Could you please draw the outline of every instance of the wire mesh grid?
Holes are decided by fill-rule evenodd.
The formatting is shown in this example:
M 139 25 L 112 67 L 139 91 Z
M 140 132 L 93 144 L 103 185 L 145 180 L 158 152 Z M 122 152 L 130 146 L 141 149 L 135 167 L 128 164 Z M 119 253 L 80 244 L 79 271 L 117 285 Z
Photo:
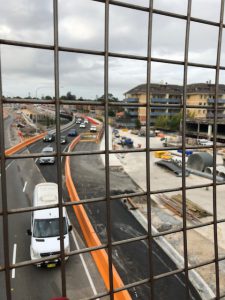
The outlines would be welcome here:
M 120 291 L 147 284 L 150 286 L 150 299 L 157 299 L 154 293 L 154 285 L 156 280 L 178 274 L 184 273 L 186 292 L 186 299 L 190 298 L 190 286 L 189 271 L 210 264 L 215 264 L 216 291 L 214 299 L 222 299 L 225 295 L 221 295 L 220 288 L 219 262 L 224 260 L 225 258 L 218 255 L 218 239 L 217 224 L 224 223 L 225 219 L 218 220 L 217 213 L 217 186 L 224 184 L 216 181 L 216 152 L 221 146 L 217 146 L 217 115 L 218 111 L 219 79 L 220 71 L 225 69 L 220 62 L 221 53 L 222 33 L 225 26 L 223 22 L 224 12 L 224 0 L 221 0 L 220 15 L 219 23 L 191 16 L 192 0 L 188 1 L 187 13 L 183 15 L 153 8 L 153 0 L 149 0 L 149 7 L 141 6 L 113 0 L 91 0 L 95 2 L 103 3 L 105 7 L 104 51 L 97 51 L 60 46 L 58 39 L 58 0 L 53 0 L 54 34 L 54 45 L 31 43 L 4 39 L 0 39 L 0 45 L 15 46 L 48 50 L 54 52 L 54 72 L 55 100 L 42 101 L 42 104 L 54 104 L 56 121 L 56 150 L 54 154 L 57 158 L 57 176 L 59 200 L 58 204 L 60 221 L 60 236 L 61 280 L 62 296 L 67 296 L 65 258 L 63 235 L 63 207 L 75 206 L 89 203 L 102 202 L 106 203 L 107 219 L 107 243 L 97 247 L 88 247 L 81 250 L 72 251 L 67 255 L 71 256 L 102 249 L 107 249 L 109 264 L 109 291 L 87 298 L 96 299 L 107 296 L 111 299 Z M 186 103 L 187 95 L 187 83 L 188 67 L 202 68 L 215 70 L 215 94 L 213 128 L 213 146 L 203 147 L 213 149 L 213 179 L 212 183 L 198 185 L 186 186 L 185 150 L 194 148 L 185 145 L 187 108 L 199 108 Z M 149 133 L 150 129 L 150 108 L 166 107 L 166 104 L 151 104 L 151 84 L 152 62 L 167 64 L 179 65 L 183 67 L 183 104 L 167 105 L 182 110 L 182 145 L 178 147 L 155 148 L 150 145 Z M 88 54 L 104 57 L 104 102 L 80 101 L 69 101 L 59 99 L 59 56 L 60 52 Z M 75 105 L 85 105 L 104 106 L 105 138 L 105 151 L 84 151 L 69 153 L 61 151 L 59 135 L 60 131 L 60 108 L 62 104 Z M 102 153 L 105 157 L 105 183 L 106 197 L 94 198 L 67 203 L 62 203 L 62 168 L 61 157 L 66 156 L 75 157 L 81 155 L 98 155 Z M 111 6 L 121 7 L 144 12 L 148 15 L 148 42 L 146 56 L 117 53 L 109 51 L 109 10 Z M 5 156 L 4 126 L 3 109 L 4 104 L 17 103 L 22 104 L 26 103 L 39 104 L 39 100 L 9 99 L 3 98 L 2 91 L 1 64 L 0 66 L 0 120 L 1 178 L 1 187 L 2 209 L 0 213 L 3 219 L 4 265 L 0 266 L 0 271 L 5 273 L 5 286 L 7 299 L 12 299 L 10 273 L 12 269 L 32 265 L 33 261 L 27 261 L 11 264 L 9 254 L 9 215 L 35 211 L 36 207 L 8 209 L 7 200 L 7 190 L 6 161 L 10 159 L 39 158 L 42 154 L 28 154 L 23 153 Z M 147 62 L 146 87 L 146 103 L 125 103 L 109 102 L 108 96 L 109 92 L 109 58 L 119 58 Z M 146 148 L 129 150 L 110 150 L 109 143 L 109 108 L 120 106 L 129 107 L 144 107 L 146 111 Z M 121 153 L 131 153 L 133 152 L 146 153 L 146 191 L 132 194 L 122 194 L 114 196 L 110 195 L 110 154 Z M 147 202 L 147 211 L 148 227 L 147 234 L 117 242 L 112 242 L 112 231 L 111 202 L 126 197 L 136 197 L 138 196 L 146 196 Z M 126 285 L 116 290 L 113 282 L 113 267 L 112 251 L 113 247 L 134 242 L 135 241 L 148 241 L 149 277 Z M 154 15 L 167 16 L 176 19 L 184 20 L 186 24 L 184 60 L 175 60 L 152 57 L 152 32 L 153 28 L 152 21 Z M 150 187 L 150 153 L 161 149 L 166 150 L 182 150 L 182 185 L 177 188 L 155 190 Z M 153 233 L 152 228 L 151 196 L 174 191 L 182 191 L 182 228 L 170 230 L 165 232 Z M 158 275 L 154 275 L 153 262 L 153 249 L 152 245 L 154 238 L 179 232 L 183 233 L 183 249 L 184 267 Z M 205 24 L 213 27 L 218 28 L 217 55 L 215 65 L 189 62 L 189 50 L 190 28 L 191 23 Z M 202 188 L 213 187 L 213 220 L 195 225 L 187 225 L 187 199 L 186 194 L 188 190 Z M 214 258 L 191 266 L 188 261 L 188 249 L 187 234 L 189 230 L 205 227 L 205 226 L 213 225 L 214 241 Z M 212 110 L 212 106 L 207 106 L 203 108 Z M 196 149 L 202 148 L 196 145 Z M 51 205 L 47 207 L 56 207 Z

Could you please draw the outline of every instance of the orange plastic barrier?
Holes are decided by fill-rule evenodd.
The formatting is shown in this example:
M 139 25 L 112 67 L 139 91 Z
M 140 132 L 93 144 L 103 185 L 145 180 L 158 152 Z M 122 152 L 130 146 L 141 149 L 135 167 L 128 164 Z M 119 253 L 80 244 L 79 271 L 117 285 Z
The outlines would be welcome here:
M 7 155 L 10 155 L 16 153 L 16 152 L 21 150 L 27 146 L 39 140 L 45 136 L 46 134 L 47 133 L 43 133 L 28 139 L 10 148 L 5 151 L 6 156 Z
M 95 120 L 90 117 L 86 116 L 85 118 L 91 123 L 95 125 L 99 125 L 102 123 L 100 122 Z
M 88 246 L 91 247 L 101 246 L 101 243 L 87 215 L 83 205 L 74 205 L 73 208 L 79 223 Z M 108 290 L 110 288 L 109 279 L 109 269 L 108 256 L 105 250 L 101 249 L 102 250 L 92 251 L 91 254 L 93 258 L 102 277 Z M 65 167 L 66 183 L 67 188 L 71 201 L 80 201 L 80 200 L 75 187 L 71 176 L 70 165 L 70 157 L 66 157 Z M 113 283 L 114 289 L 120 288 L 124 286 L 124 285 L 119 275 L 114 266 L 113 267 Z M 114 294 L 115 300 L 131 300 L 130 293 L 126 290 L 119 292 Z M 80 140 L 79 135 L 71 144 L 68 151 L 70 152 Z

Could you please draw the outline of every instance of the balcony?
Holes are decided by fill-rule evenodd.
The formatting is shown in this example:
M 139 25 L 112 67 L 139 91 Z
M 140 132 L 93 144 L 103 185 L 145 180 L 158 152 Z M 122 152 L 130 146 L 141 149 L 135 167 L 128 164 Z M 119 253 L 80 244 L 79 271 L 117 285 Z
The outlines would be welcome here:
M 217 103 L 221 104 L 225 104 L 225 99 L 217 99 Z M 212 98 L 208 98 L 208 104 L 213 104 L 215 101 L 216 100 Z
M 151 101 L 151 103 L 155 103 L 162 104 L 160 103 L 173 104 L 179 104 L 181 103 L 181 99 L 171 98 L 153 98 L 149 101 Z

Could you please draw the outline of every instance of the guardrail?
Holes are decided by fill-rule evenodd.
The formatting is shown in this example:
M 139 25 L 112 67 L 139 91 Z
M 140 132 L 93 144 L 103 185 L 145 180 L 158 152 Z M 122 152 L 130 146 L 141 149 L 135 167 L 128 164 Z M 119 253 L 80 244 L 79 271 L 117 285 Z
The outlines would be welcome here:
M 88 246 L 91 247 L 101 246 L 102 245 L 89 219 L 83 206 L 84 205 L 74 205 L 73 208 L 85 239 Z M 108 256 L 105 250 L 101 249 L 102 250 L 92 251 L 91 254 L 102 277 L 108 290 L 110 288 L 109 283 L 109 269 Z M 71 201 L 80 201 L 80 200 L 75 187 L 71 176 L 70 165 L 70 157 L 67 155 L 65 163 L 65 168 L 66 184 L 69 195 Z M 113 283 L 115 289 L 120 288 L 124 286 L 123 282 L 114 266 L 113 267 Z M 131 300 L 130 293 L 126 290 L 119 292 L 114 294 L 115 300 Z M 72 150 L 80 140 L 80 136 L 79 136 L 73 140 L 68 149 L 68 152 L 72 151 Z

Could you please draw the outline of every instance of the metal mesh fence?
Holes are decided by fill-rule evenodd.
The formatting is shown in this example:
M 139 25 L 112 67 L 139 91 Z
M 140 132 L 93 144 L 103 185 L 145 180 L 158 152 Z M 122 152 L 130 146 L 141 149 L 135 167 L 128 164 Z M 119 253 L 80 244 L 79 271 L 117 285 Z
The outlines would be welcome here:
M 106 249 L 108 254 L 109 268 L 109 291 L 87 298 L 96 299 L 107 296 L 113 299 L 118 292 L 146 284 L 150 287 L 150 299 L 158 299 L 154 292 L 155 281 L 177 274 L 183 273 L 186 293 L 185 298 L 190 299 L 190 284 L 189 271 L 213 264 L 215 264 L 215 295 L 214 299 L 221 299 L 225 296 L 220 292 L 220 276 L 219 263 L 225 260 L 225 256 L 219 256 L 218 247 L 218 224 L 224 223 L 225 219 L 218 219 L 217 212 L 217 187 L 225 183 L 217 181 L 216 166 L 217 162 L 216 153 L 224 145 L 217 145 L 217 120 L 220 71 L 225 70 L 220 61 L 221 53 L 222 35 L 224 27 L 224 0 L 221 0 L 220 15 L 220 20 L 216 22 L 198 18 L 191 16 L 192 1 L 188 0 L 188 7 L 185 15 L 154 9 L 153 0 L 149 0 L 149 7 L 141 6 L 113 0 L 91 0 L 100 3 L 105 6 L 104 37 L 104 51 L 98 51 L 60 46 L 58 38 L 58 0 L 53 0 L 54 44 L 40 44 L 4 39 L 0 39 L 0 45 L 14 46 L 46 50 L 50 50 L 54 55 L 54 90 L 55 100 L 43 100 L 42 104 L 51 104 L 55 106 L 56 134 L 57 179 L 59 200 L 60 232 L 61 286 L 62 296 L 67 296 L 65 255 L 63 237 L 63 207 L 77 206 L 82 204 L 95 203 L 106 203 L 107 235 L 107 243 L 97 247 L 87 247 L 81 250 L 70 251 L 69 256 L 85 253 L 89 253 L 95 250 Z M 182 110 L 182 146 L 152 147 L 150 141 L 150 112 L 152 108 L 166 107 L 166 104 L 156 104 L 151 102 L 151 87 L 152 63 L 158 63 L 182 66 L 183 70 L 183 83 L 182 104 L 167 105 L 170 109 L 172 107 Z M 104 57 L 104 102 L 96 101 L 61 100 L 59 93 L 60 86 L 59 79 L 59 53 L 73 53 L 94 55 Z M 60 105 L 88 105 L 97 107 L 104 105 L 105 143 L 105 150 L 70 152 L 62 152 L 60 144 Z M 214 106 L 207 106 L 203 108 L 213 110 L 213 146 L 187 146 L 185 142 L 186 136 L 186 129 L 187 109 L 196 108 L 202 109 L 202 106 L 190 105 L 186 103 L 187 95 L 188 67 L 210 69 L 215 71 L 215 97 Z M 71 158 L 84 155 L 101 155 L 105 155 L 105 197 L 82 200 L 78 203 L 76 201 L 63 203 L 62 166 L 61 157 L 71 156 Z M 7 299 L 12 299 L 11 277 L 11 270 L 34 264 L 30 260 L 12 264 L 9 255 L 10 251 L 9 244 L 9 216 L 16 214 L 29 213 L 38 209 L 34 207 L 30 207 L 9 209 L 7 202 L 7 185 L 6 164 L 7 160 L 17 160 L 29 158 L 38 158 L 42 154 L 22 153 L 11 155 L 5 155 L 3 106 L 7 104 L 40 104 L 37 99 L 3 99 L 1 71 L 0 63 L 0 125 L 1 173 L 1 188 L 2 208 L 0 212 L 3 222 L 4 264 L 0 266 L 0 272 L 5 274 L 5 287 Z M 148 37 L 147 52 L 145 56 L 118 53 L 109 51 L 109 11 L 111 6 L 115 6 L 142 12 L 148 14 Z M 137 103 L 112 102 L 108 100 L 109 89 L 109 58 L 116 58 L 146 62 L 147 66 L 146 83 L 146 103 Z M 146 108 L 146 147 L 138 149 L 127 149 L 111 150 L 109 146 L 109 109 L 121 107 L 127 107 Z M 146 191 L 115 195 L 110 194 L 110 154 L 145 153 L 146 165 Z M 148 229 L 145 235 L 130 238 L 115 242 L 112 239 L 112 221 L 111 203 L 127 196 L 131 198 L 145 196 L 147 203 L 147 211 Z M 148 245 L 148 263 L 149 277 L 125 285 L 121 288 L 115 289 L 113 281 L 113 264 L 112 251 L 117 246 L 132 243 L 138 241 L 146 241 Z M 166 16 L 179 20 L 184 20 L 186 25 L 184 55 L 184 60 L 163 59 L 152 56 L 152 42 L 153 20 L 154 15 Z M 150 154 L 162 150 L 182 150 L 182 177 L 181 186 L 161 189 L 154 189 L 151 185 L 151 172 Z M 162 232 L 154 233 L 152 229 L 152 196 L 176 191 L 182 193 L 182 228 L 173 229 Z M 176 233 L 182 233 L 183 241 L 183 253 L 184 263 L 183 267 L 156 276 L 153 261 L 153 242 L 155 238 L 171 235 Z M 189 50 L 190 26 L 194 23 L 204 24 L 218 29 L 216 65 L 189 62 Z M 213 179 L 211 183 L 186 186 L 186 176 L 185 151 L 189 149 L 202 149 L 213 149 Z M 187 191 L 194 190 L 212 187 L 213 219 L 209 221 L 192 225 L 187 223 Z M 190 265 L 188 257 L 188 232 L 194 229 L 202 228 L 213 225 L 214 257 L 205 261 Z M 40 258 L 40 262 L 45 260 Z

